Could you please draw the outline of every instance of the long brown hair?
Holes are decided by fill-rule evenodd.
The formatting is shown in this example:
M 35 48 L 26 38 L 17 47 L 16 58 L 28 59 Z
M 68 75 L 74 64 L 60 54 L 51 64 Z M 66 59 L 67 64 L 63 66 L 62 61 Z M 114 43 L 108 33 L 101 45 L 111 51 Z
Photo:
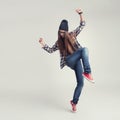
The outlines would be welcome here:
M 61 37 L 59 31 L 58 32 L 58 45 L 60 52 L 63 56 L 66 56 L 68 54 L 72 54 L 75 50 L 76 52 L 75 41 L 75 35 L 71 32 L 72 33 L 65 32 L 65 36 L 63 40 Z

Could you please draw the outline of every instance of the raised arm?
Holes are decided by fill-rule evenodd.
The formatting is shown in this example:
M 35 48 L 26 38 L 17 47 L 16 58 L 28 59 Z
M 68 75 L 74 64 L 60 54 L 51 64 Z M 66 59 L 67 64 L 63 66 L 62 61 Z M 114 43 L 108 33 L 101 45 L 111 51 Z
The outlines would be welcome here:
M 76 9 L 76 11 L 80 16 L 80 24 L 83 20 L 84 21 L 82 14 L 83 14 L 82 10 L 80 9 Z
M 81 32 L 85 25 L 85 21 L 83 17 L 83 13 L 81 9 L 76 9 L 76 11 L 80 17 L 80 25 L 72 32 L 74 32 L 76 36 Z
M 44 50 L 45 50 L 49 53 L 53 53 L 54 51 L 58 50 L 58 47 L 57 42 L 51 47 L 49 47 L 44 41 L 42 37 L 41 39 L 40 37 L 39 42 Z

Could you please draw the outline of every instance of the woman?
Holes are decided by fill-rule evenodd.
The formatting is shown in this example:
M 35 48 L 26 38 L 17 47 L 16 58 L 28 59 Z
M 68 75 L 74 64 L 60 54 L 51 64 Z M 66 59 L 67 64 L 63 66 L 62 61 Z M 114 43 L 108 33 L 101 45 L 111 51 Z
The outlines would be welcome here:
M 43 49 L 50 53 L 55 52 L 53 51 L 59 50 L 60 52 L 60 59 L 61 57 L 60 65 L 61 69 L 66 65 L 71 68 L 71 69 L 75 71 L 75 73 L 77 81 L 77 85 L 74 91 L 73 99 L 70 101 L 72 108 L 73 111 L 76 111 L 76 106 L 78 102 L 83 86 L 84 83 L 83 78 L 84 77 L 91 82 L 94 83 L 94 81 L 91 74 L 91 70 L 89 62 L 88 53 L 88 49 L 86 47 L 82 47 L 78 42 L 76 38 L 77 36 L 81 31 L 84 27 L 85 25 L 85 21 L 84 21 L 82 16 L 83 12 L 82 13 L 81 9 L 76 9 L 76 12 L 79 14 L 80 18 L 80 24 L 74 31 L 68 32 L 68 21 L 66 20 L 62 20 L 59 27 L 58 34 L 58 39 L 55 43 L 51 48 L 44 42 L 43 38 L 40 38 L 39 42 L 42 46 Z M 82 64 L 81 62 L 82 60 Z

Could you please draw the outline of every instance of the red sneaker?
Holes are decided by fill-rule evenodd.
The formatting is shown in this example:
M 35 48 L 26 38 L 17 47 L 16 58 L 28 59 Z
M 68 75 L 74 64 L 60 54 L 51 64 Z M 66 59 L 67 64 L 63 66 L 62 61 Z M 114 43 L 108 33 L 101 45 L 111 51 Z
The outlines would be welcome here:
M 95 83 L 95 81 L 93 79 L 92 75 L 89 73 L 83 73 L 82 75 L 89 81 L 93 83 Z
M 75 112 L 76 112 L 77 108 L 76 110 L 76 104 L 74 104 L 71 100 L 70 103 L 72 107 L 72 111 Z

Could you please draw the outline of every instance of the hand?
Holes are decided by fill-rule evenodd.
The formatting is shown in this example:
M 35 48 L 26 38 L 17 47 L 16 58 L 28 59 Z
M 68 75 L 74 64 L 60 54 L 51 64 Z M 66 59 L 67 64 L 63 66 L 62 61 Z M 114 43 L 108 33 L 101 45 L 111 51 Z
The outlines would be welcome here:
M 76 11 L 78 14 L 83 12 L 82 11 L 79 7 L 77 10 L 76 8 Z
M 39 42 L 43 47 L 45 44 L 43 38 L 40 38 L 39 41 Z

